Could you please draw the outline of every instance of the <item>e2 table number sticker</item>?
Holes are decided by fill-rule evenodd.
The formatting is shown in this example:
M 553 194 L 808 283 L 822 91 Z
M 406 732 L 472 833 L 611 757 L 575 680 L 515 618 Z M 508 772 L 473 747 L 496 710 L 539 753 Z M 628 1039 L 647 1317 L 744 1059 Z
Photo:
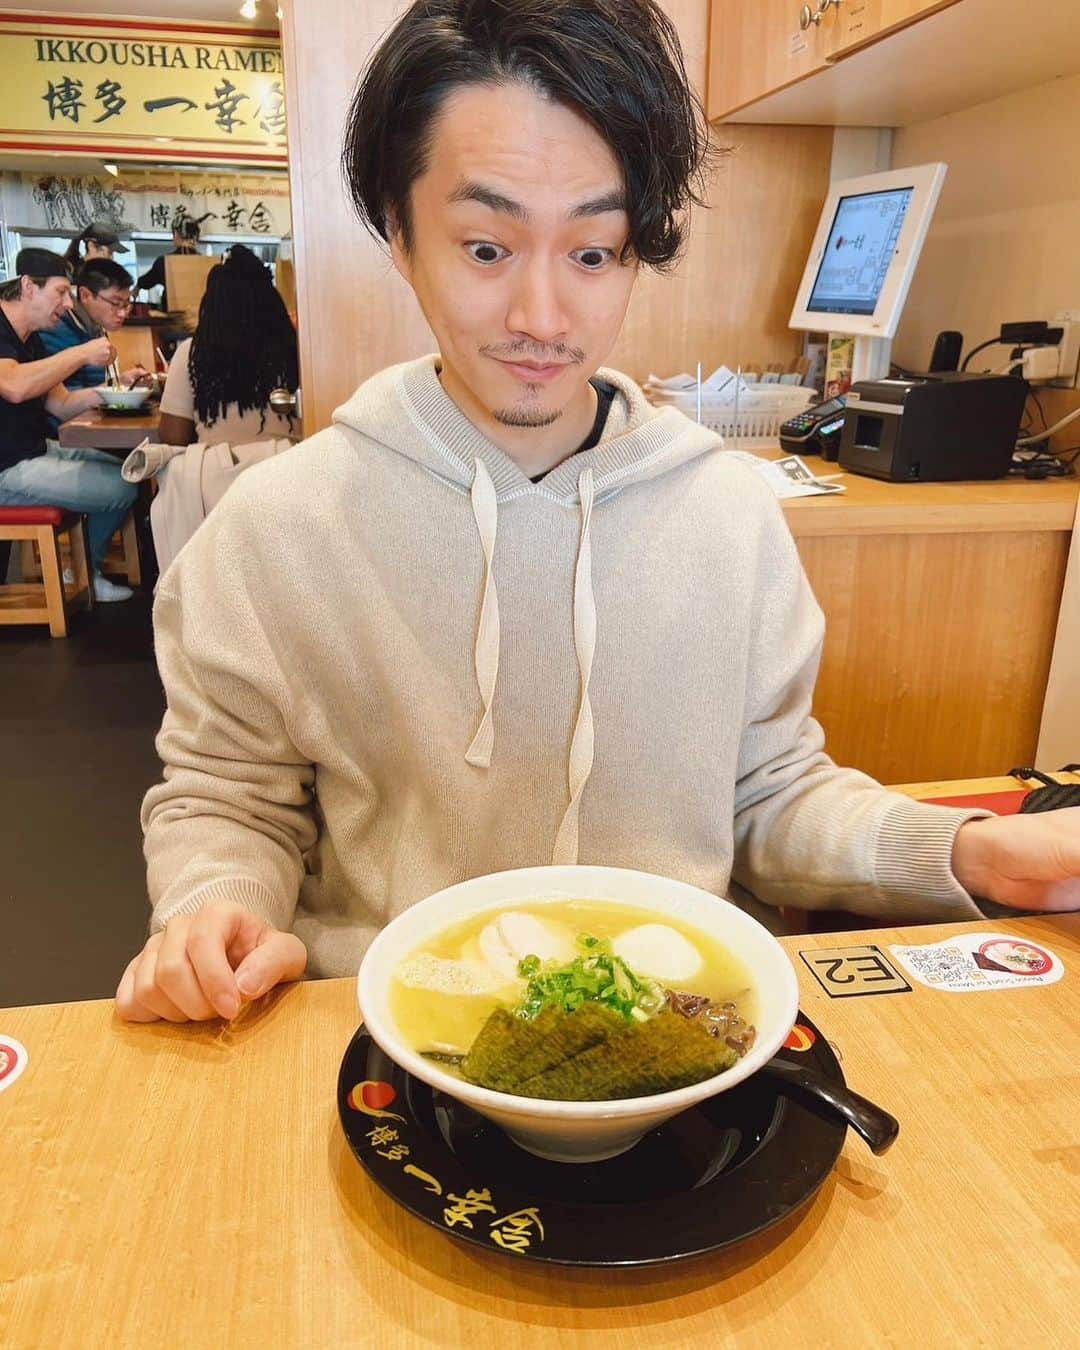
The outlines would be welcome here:
M 11 1086 L 24 1070 L 28 1059 L 27 1051 L 21 1043 L 11 1038 L 0 1035 L 0 1092 Z
M 890 963 L 875 944 L 829 949 L 809 949 L 798 953 L 830 997 L 836 998 L 890 993 L 911 992 L 911 987 Z
M 937 943 L 908 946 L 892 945 L 889 951 L 915 979 L 927 987 L 955 992 L 972 992 L 991 989 L 1053 984 L 1062 978 L 1064 967 L 1059 957 L 1047 949 L 1022 938 L 998 932 L 977 932 L 963 934 Z

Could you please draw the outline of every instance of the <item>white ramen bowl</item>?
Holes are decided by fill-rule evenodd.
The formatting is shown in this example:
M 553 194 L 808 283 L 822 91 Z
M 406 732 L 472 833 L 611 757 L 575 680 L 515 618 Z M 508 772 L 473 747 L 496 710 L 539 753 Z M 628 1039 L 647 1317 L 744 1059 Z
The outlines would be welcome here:
M 133 409 L 141 407 L 149 397 L 151 391 L 149 387 L 140 387 L 128 389 L 121 389 L 110 386 L 100 386 L 97 390 L 107 408 Z
M 795 972 L 781 945 L 762 925 L 729 902 L 691 885 L 643 872 L 602 866 L 550 866 L 509 871 L 478 877 L 444 889 L 406 910 L 379 934 L 364 957 L 358 975 L 358 998 L 364 1025 L 381 1049 L 408 1073 L 455 1098 L 501 1127 L 518 1145 L 539 1156 L 561 1162 L 590 1162 L 616 1156 L 670 1117 L 747 1079 L 779 1051 L 797 1016 L 798 990 Z M 615 901 L 650 912 L 657 920 L 678 920 L 722 943 L 748 970 L 757 994 L 756 1037 L 753 1048 L 730 1069 L 690 1086 L 648 1096 L 595 1102 L 536 1099 L 499 1092 L 468 1083 L 412 1049 L 399 1033 L 390 1005 L 395 973 L 403 959 L 445 930 L 479 914 L 525 903 L 564 899 Z

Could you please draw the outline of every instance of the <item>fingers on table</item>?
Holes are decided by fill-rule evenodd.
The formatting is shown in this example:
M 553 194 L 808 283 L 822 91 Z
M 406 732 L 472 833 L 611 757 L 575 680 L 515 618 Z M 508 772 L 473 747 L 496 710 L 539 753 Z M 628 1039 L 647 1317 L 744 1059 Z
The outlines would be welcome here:
M 160 1019 L 175 1022 L 190 1020 L 157 985 L 157 965 L 163 934 L 158 934 L 151 937 L 140 953 L 129 964 L 118 987 L 116 1003 L 119 1014 L 126 1020 L 134 1022 L 147 1022 Z
M 268 928 L 263 938 L 249 955 L 245 957 L 237 968 L 236 977 L 239 990 L 247 998 L 259 997 L 277 984 L 299 979 L 306 966 L 307 953 L 303 942 L 293 934 Z
M 163 939 L 157 951 L 154 975 L 154 990 L 158 999 L 163 998 L 181 1014 L 179 1020 L 206 1021 L 219 1015 L 208 997 L 193 963 L 190 948 L 191 936 L 194 923 L 185 917 L 168 924 L 162 935 Z
M 187 952 L 202 991 L 208 1001 L 216 1011 L 214 1015 L 232 1019 L 239 1011 L 241 999 L 233 969 L 233 956 L 229 946 L 231 927 L 227 915 L 204 909 L 195 917 L 188 940 Z

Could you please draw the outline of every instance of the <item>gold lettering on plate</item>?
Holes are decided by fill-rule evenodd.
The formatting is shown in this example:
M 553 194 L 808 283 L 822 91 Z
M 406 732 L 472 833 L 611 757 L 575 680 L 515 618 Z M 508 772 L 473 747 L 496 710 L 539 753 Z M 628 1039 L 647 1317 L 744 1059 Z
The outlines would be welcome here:
M 453 1227 L 460 1223 L 471 1230 L 473 1225 L 471 1216 L 481 1212 L 495 1212 L 495 1206 L 490 1203 L 492 1197 L 488 1188 L 478 1190 L 469 1189 L 463 1197 L 451 1193 L 446 1197 L 451 1203 L 444 1210 L 444 1221 L 447 1226 Z
M 544 1231 L 537 1207 L 524 1208 L 492 1221 L 490 1225 L 492 1240 L 506 1250 L 521 1254 L 530 1247 L 533 1226 L 539 1234 L 539 1240 L 544 1241 Z
M 403 1168 L 403 1172 L 415 1176 L 425 1184 L 425 1189 L 438 1196 L 442 1195 L 442 1187 L 440 1182 L 430 1174 L 413 1164 L 409 1163 Z

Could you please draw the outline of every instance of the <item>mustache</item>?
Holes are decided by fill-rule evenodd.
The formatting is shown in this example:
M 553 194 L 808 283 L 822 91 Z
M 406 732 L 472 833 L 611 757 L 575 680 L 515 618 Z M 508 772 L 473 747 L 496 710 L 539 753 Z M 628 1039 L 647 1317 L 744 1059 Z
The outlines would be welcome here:
M 539 344 L 527 341 L 520 340 L 509 344 L 485 345 L 479 349 L 481 355 L 506 360 L 531 360 L 539 364 L 550 364 L 561 363 L 580 364 L 585 361 L 585 353 L 582 349 L 560 343 L 552 344 Z

